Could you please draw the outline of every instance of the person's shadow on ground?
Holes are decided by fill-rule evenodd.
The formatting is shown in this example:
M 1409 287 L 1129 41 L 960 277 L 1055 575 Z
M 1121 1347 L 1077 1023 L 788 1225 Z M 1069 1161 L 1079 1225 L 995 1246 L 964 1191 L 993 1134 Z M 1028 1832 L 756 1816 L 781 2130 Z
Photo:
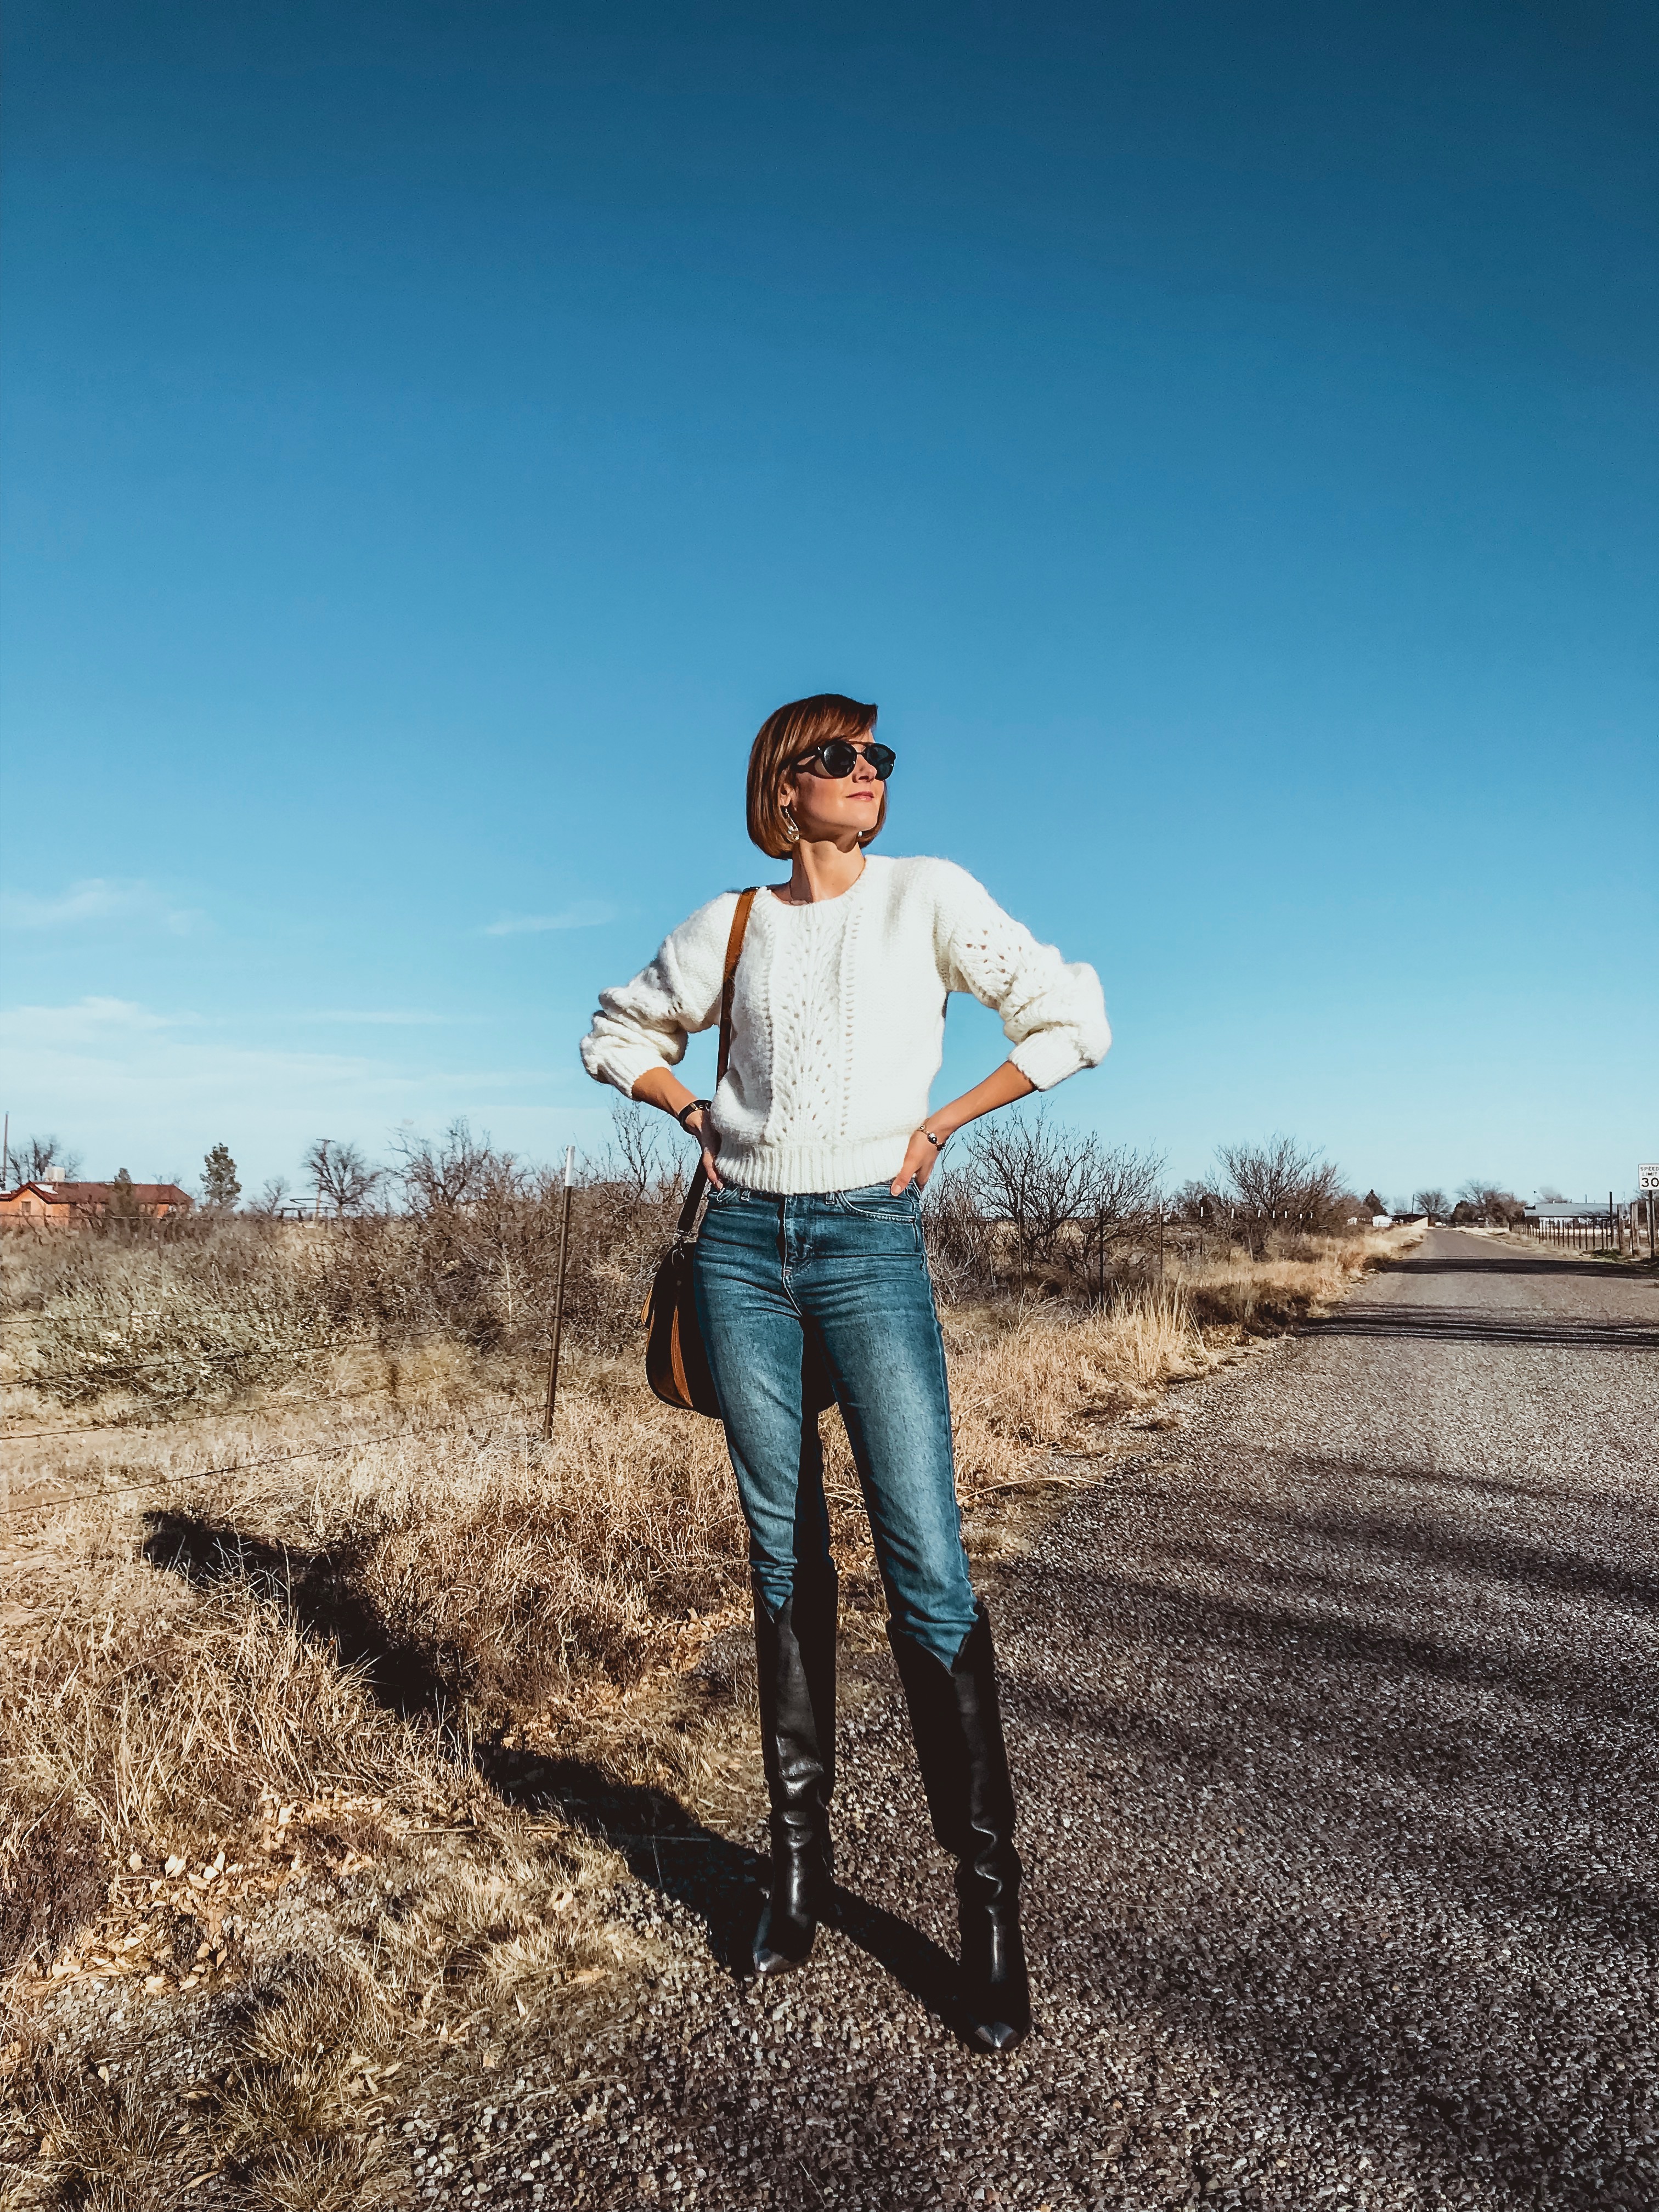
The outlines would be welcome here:
M 700 1919 L 716 1965 L 732 1979 L 750 1979 L 750 1946 L 769 1870 L 765 1856 L 709 1829 L 672 1793 L 623 1781 L 587 1759 L 541 1755 L 506 1747 L 498 1733 L 472 1744 L 472 1764 L 499 1800 L 530 1812 L 551 1813 L 618 1851 L 636 1881 Z M 150 1514 L 142 1556 L 198 1589 L 243 1582 L 281 1605 L 303 1635 L 331 1645 L 342 1664 L 357 1668 L 377 1701 L 405 1720 L 430 1719 L 453 1703 L 454 1686 L 440 1678 L 427 1656 L 390 1638 L 374 1610 L 349 1584 L 347 1559 L 270 1543 L 204 1516 L 164 1510 Z M 969 2041 L 970 2027 L 960 1999 L 957 1963 L 921 1930 L 838 1883 L 828 1923 L 877 1962 L 950 2031 Z

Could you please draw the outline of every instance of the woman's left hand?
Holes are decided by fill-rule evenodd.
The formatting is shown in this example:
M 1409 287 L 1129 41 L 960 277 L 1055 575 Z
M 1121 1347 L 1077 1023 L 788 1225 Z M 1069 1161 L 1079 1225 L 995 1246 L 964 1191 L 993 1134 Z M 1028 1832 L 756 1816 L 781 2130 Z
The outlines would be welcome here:
M 920 1130 L 910 1139 L 901 1170 L 890 1188 L 892 1195 L 901 1195 L 914 1181 L 919 1191 L 925 1188 L 940 1158 L 940 1150 Z
M 1035 1087 L 1023 1071 L 1009 1061 L 952 1103 L 929 1110 L 928 1118 L 935 1137 L 949 1137 L 978 1117 L 1031 1093 Z M 914 1181 L 919 1191 L 926 1187 L 943 1151 L 943 1144 L 932 1141 L 925 1128 L 919 1128 L 909 1139 L 902 1167 L 890 1188 L 892 1195 L 901 1195 Z

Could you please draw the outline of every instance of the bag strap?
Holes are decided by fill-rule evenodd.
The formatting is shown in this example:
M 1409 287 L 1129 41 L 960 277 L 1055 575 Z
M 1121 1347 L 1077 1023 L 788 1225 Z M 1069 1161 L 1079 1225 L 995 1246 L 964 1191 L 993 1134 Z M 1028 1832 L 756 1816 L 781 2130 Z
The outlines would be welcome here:
M 759 886 L 745 889 L 739 896 L 731 927 L 725 957 L 722 988 L 716 1088 L 726 1073 L 732 1045 L 732 1016 L 736 973 L 750 914 Z
M 740 893 L 732 919 L 725 956 L 721 994 L 716 1090 L 727 1072 L 732 1043 L 735 978 L 750 917 L 759 887 L 749 887 Z M 677 1224 L 677 1238 L 689 1237 L 708 1182 L 700 1151 L 699 1160 Z

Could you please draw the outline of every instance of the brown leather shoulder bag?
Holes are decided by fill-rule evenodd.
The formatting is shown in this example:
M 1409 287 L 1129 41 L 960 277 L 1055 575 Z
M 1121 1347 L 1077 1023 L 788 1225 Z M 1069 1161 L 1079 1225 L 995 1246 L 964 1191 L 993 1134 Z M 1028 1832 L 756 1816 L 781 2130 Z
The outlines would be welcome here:
M 670 1247 L 659 1264 L 645 1309 L 647 1377 L 654 1394 L 666 1404 L 720 1419 L 720 1409 L 696 1314 L 692 1273 L 699 1213 L 708 1186 L 707 1173 L 700 1156 Z M 726 1072 L 731 1049 L 735 975 L 757 886 L 742 891 L 732 922 L 724 964 L 716 1086 Z

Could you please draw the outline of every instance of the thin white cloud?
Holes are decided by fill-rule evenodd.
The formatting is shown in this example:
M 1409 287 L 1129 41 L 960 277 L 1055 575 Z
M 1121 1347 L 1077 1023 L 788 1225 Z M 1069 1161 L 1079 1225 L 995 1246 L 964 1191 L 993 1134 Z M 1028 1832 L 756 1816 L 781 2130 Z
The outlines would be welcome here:
M 4 1017 L 8 1035 L 15 1042 L 27 1042 L 54 1045 L 79 1042 L 94 1042 L 199 1024 L 201 1018 L 192 1013 L 169 1016 L 159 1014 L 138 1003 L 95 994 L 64 1006 L 21 1006 L 11 1009 Z
M 27 892 L 9 892 L 0 896 L 0 927 L 29 930 L 53 930 L 121 919 L 147 921 L 177 935 L 188 934 L 206 918 L 198 910 L 173 908 L 157 887 L 143 880 L 98 878 L 76 880 L 58 896 L 40 896 Z
M 505 917 L 484 927 L 483 933 L 496 937 L 603 926 L 616 918 L 617 909 L 612 904 L 594 901 L 581 901 L 555 915 Z

